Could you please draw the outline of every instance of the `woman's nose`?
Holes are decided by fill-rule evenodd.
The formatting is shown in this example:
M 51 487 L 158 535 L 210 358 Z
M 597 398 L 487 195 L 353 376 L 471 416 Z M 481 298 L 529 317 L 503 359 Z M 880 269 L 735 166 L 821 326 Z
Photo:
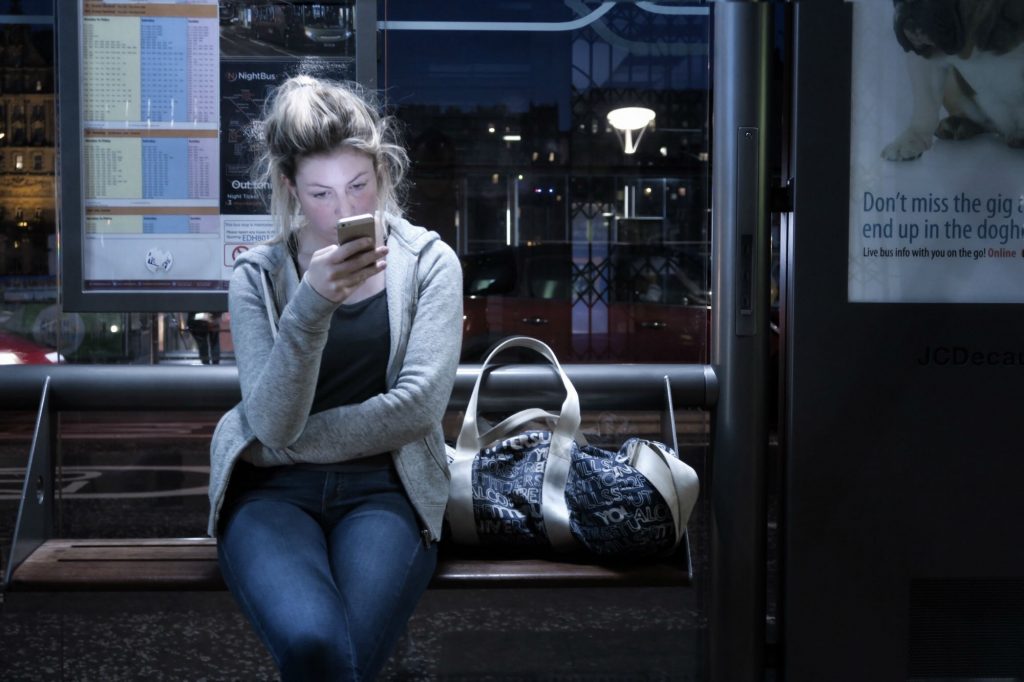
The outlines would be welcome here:
M 350 202 L 343 198 L 337 198 L 335 206 L 335 216 L 338 218 L 342 218 L 349 217 L 355 214 L 354 209 Z

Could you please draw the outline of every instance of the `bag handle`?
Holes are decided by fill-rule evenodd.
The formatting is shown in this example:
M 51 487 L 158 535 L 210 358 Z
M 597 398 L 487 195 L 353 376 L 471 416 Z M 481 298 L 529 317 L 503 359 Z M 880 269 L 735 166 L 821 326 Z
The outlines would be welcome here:
M 508 417 L 492 427 L 487 431 L 479 435 L 479 440 L 483 448 L 509 435 L 518 433 L 526 426 L 533 423 L 542 422 L 548 425 L 550 430 L 557 424 L 560 414 L 537 408 L 527 408 Z M 582 431 L 578 430 L 573 436 L 579 446 L 585 446 L 589 443 Z
M 480 449 L 487 446 L 527 421 L 543 418 L 555 419 L 543 480 L 541 508 L 548 540 L 556 550 L 570 550 L 578 545 L 571 533 L 565 491 L 570 467 L 573 442 L 581 423 L 578 393 L 552 351 L 545 343 L 531 337 L 518 336 L 504 339 L 489 353 L 482 365 L 469 400 L 451 464 L 451 480 L 449 524 L 455 541 L 473 545 L 479 542 L 473 510 L 472 477 L 473 460 Z M 478 400 L 481 384 L 495 356 L 511 348 L 522 348 L 534 351 L 549 361 L 561 380 L 567 394 L 558 415 L 533 408 L 514 414 L 484 434 L 489 440 L 485 441 L 479 431 Z M 522 421 L 524 415 L 528 415 L 528 419 Z
M 472 458 L 481 448 L 491 444 L 481 439 L 478 423 L 478 401 L 480 389 L 488 369 L 492 367 L 494 357 L 511 348 L 523 348 L 537 352 L 550 362 L 561 380 L 566 392 L 566 397 L 559 412 L 557 429 L 559 433 L 571 439 L 579 429 L 581 419 L 578 394 L 575 388 L 559 363 L 552 350 L 544 343 L 531 337 L 518 336 L 508 338 L 499 343 L 485 358 L 468 402 L 462 427 L 456 445 L 456 459 Z

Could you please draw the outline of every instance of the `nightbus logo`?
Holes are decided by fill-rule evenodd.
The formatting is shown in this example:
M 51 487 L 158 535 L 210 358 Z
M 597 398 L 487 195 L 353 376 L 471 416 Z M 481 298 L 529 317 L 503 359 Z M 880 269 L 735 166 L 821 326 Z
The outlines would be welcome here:
M 1024 366 L 1024 351 L 998 350 L 975 350 L 962 346 L 926 346 L 923 353 L 916 360 L 917 364 L 923 366 L 955 367 L 982 366 L 998 367 L 1007 366 Z
M 225 74 L 225 77 L 228 82 L 245 81 L 267 81 L 272 82 L 277 80 L 277 75 L 262 71 L 230 71 Z

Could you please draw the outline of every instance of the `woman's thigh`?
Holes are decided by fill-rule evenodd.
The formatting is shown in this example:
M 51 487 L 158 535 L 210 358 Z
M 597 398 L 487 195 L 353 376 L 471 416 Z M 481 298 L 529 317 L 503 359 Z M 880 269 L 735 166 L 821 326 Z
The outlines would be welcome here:
M 373 676 L 385 662 L 432 577 L 436 563 L 436 545 L 424 543 L 418 519 L 394 472 L 376 472 L 350 477 L 339 484 L 342 490 L 338 498 L 347 502 L 345 511 L 330 532 L 328 539 L 334 579 L 348 607 L 350 632 L 362 673 Z
M 294 504 L 277 499 L 256 498 L 244 501 L 233 508 L 218 540 L 218 553 L 225 582 L 279 666 L 285 679 L 354 679 L 355 663 L 346 609 L 335 585 L 328 556 L 326 539 L 319 523 L 308 512 Z

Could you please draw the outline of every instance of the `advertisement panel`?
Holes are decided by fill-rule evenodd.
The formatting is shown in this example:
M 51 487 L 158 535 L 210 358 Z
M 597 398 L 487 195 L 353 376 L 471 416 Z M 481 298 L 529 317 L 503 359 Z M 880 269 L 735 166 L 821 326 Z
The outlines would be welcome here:
M 850 206 L 848 292 L 850 302 L 933 303 L 1024 303 L 1024 89 L 1020 82 L 1022 46 L 1014 43 L 1022 28 L 1006 16 L 996 15 L 998 2 L 919 3 L 860 0 L 853 3 Z M 948 12 L 961 12 L 953 6 L 964 8 L 969 16 L 957 20 L 964 30 L 951 32 Z

